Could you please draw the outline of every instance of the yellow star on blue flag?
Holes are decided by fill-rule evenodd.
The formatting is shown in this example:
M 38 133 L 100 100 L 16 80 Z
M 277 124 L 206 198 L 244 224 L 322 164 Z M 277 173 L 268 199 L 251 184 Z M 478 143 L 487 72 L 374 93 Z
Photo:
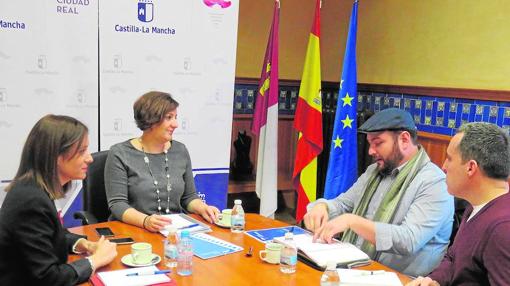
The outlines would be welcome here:
M 355 1 L 353 5 L 350 22 L 344 58 L 342 74 L 340 81 L 339 94 L 333 132 L 324 192 L 324 198 L 331 199 L 348 190 L 356 180 L 357 176 L 357 135 L 357 101 L 352 99 L 357 97 L 356 45 L 357 21 L 357 13 L 358 1 Z

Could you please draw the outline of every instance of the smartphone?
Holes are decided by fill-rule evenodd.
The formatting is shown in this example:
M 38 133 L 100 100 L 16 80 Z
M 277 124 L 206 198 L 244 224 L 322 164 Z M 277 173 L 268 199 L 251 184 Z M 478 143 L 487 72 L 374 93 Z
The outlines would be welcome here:
M 108 240 L 117 244 L 129 244 L 134 243 L 134 240 L 132 238 L 128 237 L 126 238 L 120 238 L 110 239 Z
M 107 237 L 110 236 L 114 236 L 114 234 L 110 228 L 106 227 L 101 227 L 103 228 L 95 228 L 96 231 L 99 236 L 103 236 Z

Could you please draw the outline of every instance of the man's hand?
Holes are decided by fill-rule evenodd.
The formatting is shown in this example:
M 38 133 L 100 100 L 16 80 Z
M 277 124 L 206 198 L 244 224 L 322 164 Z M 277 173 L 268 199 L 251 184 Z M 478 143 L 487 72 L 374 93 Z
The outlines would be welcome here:
M 412 281 L 406 284 L 406 286 L 440 286 L 440 284 L 436 281 L 428 277 L 423 277 L 419 276 L 419 277 Z
M 333 219 L 326 223 L 314 233 L 313 242 L 318 238 L 328 243 L 331 243 L 334 235 L 338 233 L 342 233 L 350 228 L 350 222 L 351 214 L 343 214 Z
M 304 219 L 305 227 L 309 230 L 316 234 L 319 229 L 328 221 L 328 212 L 327 205 L 324 203 L 319 203 L 313 207 L 310 211 L 305 214 Z

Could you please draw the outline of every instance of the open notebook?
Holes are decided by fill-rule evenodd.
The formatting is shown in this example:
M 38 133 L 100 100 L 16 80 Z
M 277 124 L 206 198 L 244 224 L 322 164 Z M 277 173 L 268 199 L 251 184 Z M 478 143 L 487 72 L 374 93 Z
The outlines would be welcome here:
M 171 224 L 175 226 L 179 232 L 185 229 L 191 233 L 202 232 L 210 232 L 211 228 L 206 224 L 191 217 L 185 214 L 179 213 L 181 214 L 174 214 L 164 215 L 172 220 Z M 169 235 L 167 229 L 163 229 L 159 232 L 165 236 Z
M 324 269 L 329 261 L 335 261 L 338 267 L 347 267 L 351 264 L 360 264 L 369 263 L 370 259 L 368 255 L 350 243 L 341 242 L 337 241 L 333 243 L 329 244 L 318 242 L 312 242 L 313 236 L 309 233 L 294 235 L 294 240 L 298 250 L 299 259 L 306 263 L 317 268 Z M 284 244 L 284 237 L 276 237 L 275 241 Z

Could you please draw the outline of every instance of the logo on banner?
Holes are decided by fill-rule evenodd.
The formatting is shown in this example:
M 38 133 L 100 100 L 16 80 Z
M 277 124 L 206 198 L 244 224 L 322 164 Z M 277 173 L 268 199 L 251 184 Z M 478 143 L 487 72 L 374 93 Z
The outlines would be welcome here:
M 40 69 L 46 69 L 47 65 L 47 63 L 46 56 L 44 55 L 39 55 L 37 59 L 37 67 Z
M 138 15 L 138 19 L 142 22 L 149 22 L 153 21 L 154 11 L 154 6 L 151 0 L 140 0 L 138 4 L 138 8 L 137 11 Z
M 118 132 L 122 131 L 122 119 L 116 118 L 118 119 L 114 119 L 113 125 L 113 129 Z
M 0 88 L 0 103 L 5 103 L 7 100 L 7 93 L 5 88 Z
M 84 90 L 79 89 L 78 91 L 77 89 L 76 96 L 76 100 L 79 104 L 83 104 L 86 103 L 86 96 L 84 92 Z
M 187 57 L 184 58 L 183 67 L 185 71 L 190 71 L 191 69 L 191 58 Z
M 214 7 L 212 6 L 217 5 L 224 9 L 230 7 L 231 5 L 231 1 L 219 0 L 203 0 L 203 3 L 209 7 Z
M 114 55 L 113 60 L 113 64 L 114 68 L 119 69 L 122 67 L 122 56 L 120 55 Z

